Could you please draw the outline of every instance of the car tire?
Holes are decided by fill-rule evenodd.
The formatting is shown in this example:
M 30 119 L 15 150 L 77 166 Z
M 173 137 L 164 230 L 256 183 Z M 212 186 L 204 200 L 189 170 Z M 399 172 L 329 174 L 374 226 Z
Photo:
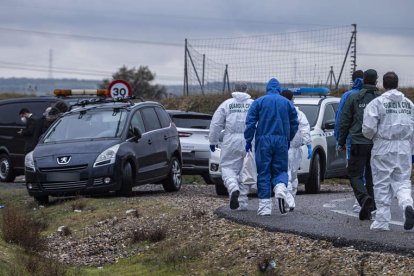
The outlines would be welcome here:
M 315 153 L 313 157 L 310 165 L 309 176 L 306 184 L 305 185 L 305 192 L 308 194 L 316 194 L 320 192 L 321 172 L 321 162 L 319 153 Z
M 38 196 L 34 196 L 35 201 L 40 205 L 45 205 L 49 203 L 49 196 L 47 195 L 42 195 Z
M 128 197 L 132 195 L 133 180 L 132 171 L 132 167 L 130 163 L 128 162 L 126 162 L 123 168 L 122 178 L 121 183 L 121 187 L 119 191 L 118 192 L 119 195 Z
M 220 180 L 215 180 L 215 186 L 216 194 L 220 196 L 227 196 L 229 195 L 226 187 L 225 187 L 223 182 L 221 178 Z
M 182 183 L 182 169 L 180 161 L 175 157 L 173 156 L 171 160 L 170 170 L 168 175 L 166 179 L 162 182 L 163 187 L 166 192 L 176 192 L 180 190 Z
M 15 178 L 15 174 L 14 173 L 12 164 L 10 158 L 8 154 L 0 154 L 0 182 L 13 182 Z
M 214 184 L 214 183 L 211 179 L 209 175 L 210 174 L 204 174 L 202 175 L 201 175 L 203 179 L 206 184 Z

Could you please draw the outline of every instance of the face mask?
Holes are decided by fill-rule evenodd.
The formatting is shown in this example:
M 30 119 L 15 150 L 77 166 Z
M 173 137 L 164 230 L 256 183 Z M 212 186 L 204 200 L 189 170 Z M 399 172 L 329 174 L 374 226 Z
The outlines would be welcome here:
M 21 120 L 25 125 L 27 121 L 27 118 L 25 117 L 21 117 Z

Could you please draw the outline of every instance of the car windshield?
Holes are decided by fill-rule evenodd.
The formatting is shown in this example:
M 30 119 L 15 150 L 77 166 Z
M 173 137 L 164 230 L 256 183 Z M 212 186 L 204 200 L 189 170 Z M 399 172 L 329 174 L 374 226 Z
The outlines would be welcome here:
M 209 129 L 212 116 L 208 115 L 190 115 L 184 114 L 186 115 L 172 115 L 172 119 L 176 126 L 182 128 L 186 128 L 205 129 Z
M 319 111 L 319 105 L 310 105 L 300 104 L 296 104 L 296 105 L 306 116 L 311 127 L 315 126 L 317 119 Z
M 113 109 L 115 110 L 92 110 L 77 112 L 63 117 L 53 124 L 46 134 L 43 143 L 49 143 L 67 141 L 84 139 L 107 138 L 115 138 L 120 136 L 124 127 L 127 115 L 125 110 Z

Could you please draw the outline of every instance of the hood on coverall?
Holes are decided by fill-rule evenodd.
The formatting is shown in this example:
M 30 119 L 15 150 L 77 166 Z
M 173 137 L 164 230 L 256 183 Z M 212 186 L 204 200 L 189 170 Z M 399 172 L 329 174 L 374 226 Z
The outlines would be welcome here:
M 267 95 L 276 93 L 279 94 L 281 93 L 281 89 L 280 84 L 278 80 L 274 78 L 272 78 L 268 83 L 266 89 L 266 93 Z

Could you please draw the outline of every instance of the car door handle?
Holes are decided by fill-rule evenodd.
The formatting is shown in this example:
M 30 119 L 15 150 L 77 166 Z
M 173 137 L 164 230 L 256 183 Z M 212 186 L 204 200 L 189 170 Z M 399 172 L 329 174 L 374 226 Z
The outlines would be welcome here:
M 152 144 L 152 140 L 150 139 L 148 139 L 148 144 Z

